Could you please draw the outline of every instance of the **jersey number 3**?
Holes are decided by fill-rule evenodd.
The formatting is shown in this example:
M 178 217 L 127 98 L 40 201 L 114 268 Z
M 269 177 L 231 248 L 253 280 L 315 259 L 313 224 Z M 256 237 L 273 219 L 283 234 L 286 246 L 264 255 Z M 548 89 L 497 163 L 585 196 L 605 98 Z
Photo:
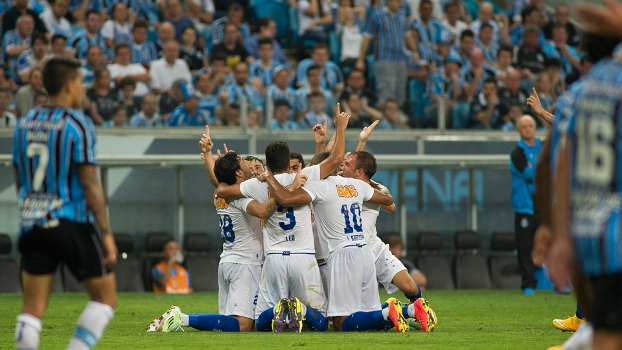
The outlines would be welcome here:
M 296 219 L 294 215 L 294 208 L 292 207 L 284 207 L 280 206 L 277 210 L 278 210 L 278 212 L 282 213 L 286 210 L 286 217 L 289 221 L 288 223 L 284 222 L 279 222 L 279 226 L 285 231 L 287 231 L 291 230 L 295 227 L 296 223 Z

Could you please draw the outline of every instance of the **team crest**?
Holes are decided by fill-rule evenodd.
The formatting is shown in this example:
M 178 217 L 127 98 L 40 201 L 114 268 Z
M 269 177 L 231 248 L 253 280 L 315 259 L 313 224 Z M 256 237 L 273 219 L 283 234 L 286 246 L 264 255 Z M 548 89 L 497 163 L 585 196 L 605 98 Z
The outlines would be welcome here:
M 339 197 L 343 197 L 348 198 L 356 197 L 358 194 L 356 188 L 352 185 L 340 186 L 342 185 L 336 185 L 336 187 Z

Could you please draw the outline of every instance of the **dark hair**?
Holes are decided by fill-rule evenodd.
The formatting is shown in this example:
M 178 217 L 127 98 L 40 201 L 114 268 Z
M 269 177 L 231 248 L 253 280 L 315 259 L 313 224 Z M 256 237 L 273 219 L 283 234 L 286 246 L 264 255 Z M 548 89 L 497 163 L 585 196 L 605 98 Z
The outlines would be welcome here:
M 445 13 L 447 12 L 449 8 L 454 7 L 458 8 L 459 10 L 459 5 L 457 3 L 451 2 L 447 2 L 449 3 L 446 3 L 444 7 L 444 11 Z
M 49 43 L 49 41 L 46 35 L 46 33 L 42 33 L 36 32 L 32 37 L 31 42 L 31 46 L 34 47 L 36 41 L 41 41 L 43 44 L 48 45 Z
M 484 80 L 483 84 L 489 84 L 491 83 L 495 85 L 495 89 L 497 86 L 497 80 L 493 78 L 488 78 Z
M 114 116 L 120 112 L 121 111 L 127 111 L 126 108 L 126 106 L 122 104 L 119 104 L 113 107 L 110 115 L 113 116 Z
M 295 159 L 299 160 L 300 163 L 303 169 L 305 167 L 305 163 L 303 158 L 301 154 L 296 152 L 290 152 L 290 159 Z
M 508 110 L 510 110 L 512 108 L 516 107 L 521 108 L 522 111 L 523 107 L 521 104 L 516 103 L 512 103 L 508 106 Z
M 240 4 L 236 2 L 232 2 L 227 9 L 228 11 L 232 11 L 236 12 L 243 11 L 244 9 Z
M 51 41 L 53 44 L 56 40 L 60 39 L 63 39 L 65 41 L 67 40 L 67 36 L 60 34 L 56 34 L 52 36 Z
M 481 32 L 482 30 L 486 28 L 490 28 L 491 30 L 493 29 L 491 25 L 487 23 L 483 23 L 480 27 L 479 31 Z
M 390 234 L 389 236 L 385 238 L 386 245 L 387 244 L 388 244 L 390 248 L 395 246 L 399 245 L 403 247 L 403 241 L 400 235 L 396 234 Z
M 317 65 L 311 65 L 311 66 L 307 68 L 306 73 L 307 77 L 308 76 L 310 71 L 314 70 L 321 71 L 321 67 Z
M 371 153 L 363 151 L 357 151 L 351 153 L 352 156 L 356 156 L 355 167 L 357 169 L 362 169 L 365 175 L 370 180 L 377 171 L 377 163 L 375 157 Z
M 115 56 L 117 55 L 119 50 L 124 48 L 128 48 L 126 49 L 130 50 L 130 56 L 131 54 L 131 50 L 129 46 L 125 43 L 120 43 L 115 46 Z
M 146 21 L 138 20 L 133 26 L 132 32 L 133 31 L 138 28 L 143 28 L 148 30 L 149 26 L 149 25 Z
M 589 33 L 584 33 L 582 37 L 582 42 L 581 46 L 586 53 L 586 57 L 588 58 L 590 62 L 596 63 L 603 58 L 609 57 L 612 55 L 615 48 L 620 42 L 621 38 L 619 37 L 615 38 L 607 37 Z
M 77 60 L 64 57 L 52 57 L 45 65 L 43 72 L 43 85 L 49 96 L 58 96 L 67 82 L 75 79 L 79 73 L 79 68 L 81 67 L 81 63 Z
M 137 85 L 133 78 L 129 77 L 131 76 L 127 76 L 123 78 L 122 79 L 119 84 L 119 88 L 122 89 L 126 86 L 130 85 L 135 87 Z
M 267 38 L 263 38 L 258 40 L 258 47 L 260 47 L 262 45 L 271 45 L 269 46 L 273 47 L 273 44 L 272 39 Z
M 108 72 L 109 74 L 109 71 L 105 67 L 103 68 L 99 68 L 94 71 L 94 80 L 97 80 L 101 78 L 104 72 Z
M 264 165 L 263 161 L 261 159 L 251 155 L 249 155 L 244 157 L 243 156 L 243 160 L 251 162 L 254 161 L 258 161 L 263 165 Z
M 427 4 L 431 5 L 433 6 L 432 2 L 429 0 L 421 0 L 420 5 L 419 3 L 419 8 L 423 7 L 422 6 L 422 5 Z
M 473 31 L 469 29 L 465 29 L 461 34 L 460 37 L 460 41 L 461 41 L 466 37 L 474 37 L 474 33 Z
M 188 30 L 193 30 L 198 37 L 198 33 L 196 29 L 197 28 L 195 28 L 191 26 L 187 26 L 189 27 L 185 27 L 182 31 L 182 34 L 186 32 Z
M 365 78 L 365 74 L 364 71 L 354 68 L 356 69 L 352 69 L 349 73 L 348 71 L 346 79 L 347 79 L 351 76 L 350 75 L 356 72 L 361 74 L 363 77 L 364 78 Z
M 214 166 L 214 172 L 218 182 L 222 182 L 231 185 L 235 184 L 237 181 L 237 177 L 236 172 L 241 169 L 238 153 L 234 151 L 230 151 L 223 156 L 217 159 Z
M 307 95 L 307 100 L 309 100 L 313 98 L 320 98 L 325 99 L 325 97 L 323 93 L 318 91 L 315 91 Z
M 222 52 L 212 52 L 212 56 L 210 58 L 210 63 L 214 63 L 212 62 L 217 61 L 226 62 L 227 60 L 227 55 Z
M 173 242 L 177 243 L 177 241 L 175 239 L 171 238 L 169 239 L 167 239 L 162 246 L 162 250 L 163 252 L 165 248 L 169 243 Z
M 229 104 L 229 106 L 228 110 L 230 110 L 234 109 L 239 111 L 240 108 L 238 104 L 236 103 L 233 103 Z
M 47 99 L 48 99 L 48 95 L 44 89 L 38 89 L 35 94 L 33 100 L 33 104 L 34 102 L 39 97 L 43 96 Z
M 502 45 L 498 50 L 497 55 L 497 57 L 499 53 L 503 51 L 510 53 L 511 57 L 513 54 L 513 48 L 510 46 L 506 45 Z
M 523 24 L 524 24 L 526 17 L 530 16 L 533 12 L 537 12 L 538 10 L 536 6 L 530 5 L 526 7 L 521 11 L 521 16 Z
M 85 19 L 89 17 L 90 15 L 95 14 L 99 17 L 100 17 L 100 13 L 98 11 L 91 9 L 86 12 L 84 17 Z
M 329 46 L 325 43 L 316 43 L 312 48 L 312 53 L 319 49 L 324 49 L 328 51 L 329 51 Z
M 240 31 L 239 26 L 236 24 L 232 22 L 226 22 L 224 27 L 224 31 L 226 31 L 227 27 L 233 26 L 238 32 Z
M 326 152 L 321 152 L 315 155 L 314 156 L 311 160 L 309 164 L 306 166 L 310 166 L 319 164 L 322 162 L 330 156 L 330 152 L 324 151 Z
M 103 54 L 103 51 L 101 47 L 97 45 L 90 45 L 89 47 L 88 45 L 87 52 L 87 56 L 89 52 L 94 48 L 100 49 L 100 50 Z
M 281 106 L 286 106 L 287 108 L 291 108 L 291 107 L 288 101 L 284 99 L 278 99 L 274 101 L 274 108 Z
M 274 20 L 268 17 L 263 17 L 259 19 L 258 19 L 256 23 L 259 29 L 260 28 L 264 28 L 269 26 L 271 22 L 274 22 Z
M 266 160 L 266 164 L 272 172 L 283 172 L 287 171 L 289 167 L 290 151 L 287 143 L 282 141 L 274 141 L 269 144 L 266 148 L 265 152 Z

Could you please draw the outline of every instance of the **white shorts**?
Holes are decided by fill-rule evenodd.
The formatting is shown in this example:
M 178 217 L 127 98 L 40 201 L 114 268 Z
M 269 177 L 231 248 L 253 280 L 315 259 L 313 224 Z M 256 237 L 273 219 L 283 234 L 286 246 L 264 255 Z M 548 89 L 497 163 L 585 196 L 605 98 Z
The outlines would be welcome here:
M 260 265 L 241 264 L 233 263 L 220 263 L 218 271 L 219 299 L 218 297 L 219 314 L 234 316 L 242 316 L 251 319 L 255 319 L 255 305 L 258 295 L 258 288 L 262 269 Z
M 257 305 L 255 312 L 256 318 L 264 311 L 273 307 L 283 298 L 297 297 L 302 303 L 323 313 L 325 312 L 325 304 L 326 300 L 319 271 L 314 253 L 301 253 L 297 254 L 293 252 L 288 255 L 284 255 L 280 253 L 267 253 L 264 263 L 259 289 Z
M 372 250 L 376 269 L 376 276 L 379 283 L 383 285 L 386 291 L 391 294 L 397 291 L 398 287 L 391 283 L 395 275 L 399 272 L 406 269 L 402 262 L 390 252 L 388 244 L 380 243 L 382 244 L 376 244 L 372 246 Z
M 336 250 L 330 254 L 327 260 L 328 276 L 328 299 L 327 316 L 346 316 L 359 311 L 369 311 L 380 310 L 380 302 L 378 294 L 378 287 L 375 272 L 375 267 L 373 263 L 372 252 L 364 245 L 350 244 Z
M 318 265 L 319 270 L 323 287 L 323 288 L 326 298 L 328 298 L 328 288 L 327 269 L 327 263 L 326 261 Z

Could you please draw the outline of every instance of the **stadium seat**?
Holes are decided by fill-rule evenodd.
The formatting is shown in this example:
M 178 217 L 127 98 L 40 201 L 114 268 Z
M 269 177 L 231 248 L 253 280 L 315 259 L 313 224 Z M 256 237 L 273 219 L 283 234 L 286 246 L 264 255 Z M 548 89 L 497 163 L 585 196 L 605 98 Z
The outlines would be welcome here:
M 218 269 L 219 259 L 208 256 L 211 245 L 210 239 L 208 235 L 204 233 L 186 233 L 184 240 L 184 245 L 187 255 L 185 261 L 185 267 L 190 275 L 192 287 L 194 291 L 218 291 Z
M 169 240 L 173 238 L 169 233 L 163 232 L 149 232 L 145 238 L 145 246 L 144 248 L 146 256 L 143 262 L 143 280 L 145 291 L 153 291 L 152 285 L 151 272 L 153 266 L 162 260 L 162 256 L 161 254 L 164 244 Z
M 451 262 L 450 258 L 441 254 L 443 247 L 443 240 L 439 232 L 420 232 L 418 236 L 418 247 L 421 252 L 416 264 L 417 268 L 425 274 L 427 279 L 427 289 L 455 289 L 454 282 L 452 275 Z
M 514 253 L 515 247 L 515 234 L 512 232 L 494 232 L 492 236 L 491 245 L 491 255 L 489 258 L 489 264 L 492 287 L 498 289 L 516 289 L 520 288 L 521 280 L 517 258 Z
M 132 236 L 128 234 L 121 234 L 115 234 L 115 241 L 119 254 L 117 263 L 114 268 L 117 285 L 117 291 L 122 292 L 141 292 L 145 290 L 144 285 L 139 278 L 141 269 L 139 261 L 134 257 L 132 255 L 134 246 Z
M 4 258 L 0 258 L 0 292 L 21 292 L 21 284 L 19 270 L 16 262 L 11 257 Z M 6 234 L 0 234 L 0 255 L 9 255 L 12 250 L 12 243 L 10 237 Z
M 277 28 L 276 38 L 279 39 L 286 38 L 290 29 L 289 16 L 289 7 L 286 1 L 270 0 L 256 0 L 253 5 L 253 16 L 257 19 L 265 17 L 271 18 L 275 21 Z
M 454 242 L 457 255 L 455 259 L 454 268 L 456 279 L 456 287 L 459 289 L 490 289 L 491 283 L 486 261 L 486 257 L 478 254 L 478 250 L 480 246 L 480 241 L 477 232 L 471 231 L 456 231 Z
M 337 31 L 333 31 L 329 33 L 329 49 L 331 60 L 334 64 L 340 65 L 340 57 L 341 53 L 340 40 L 338 34 L 335 32 Z M 348 73 L 344 71 L 342 70 L 343 75 Z

